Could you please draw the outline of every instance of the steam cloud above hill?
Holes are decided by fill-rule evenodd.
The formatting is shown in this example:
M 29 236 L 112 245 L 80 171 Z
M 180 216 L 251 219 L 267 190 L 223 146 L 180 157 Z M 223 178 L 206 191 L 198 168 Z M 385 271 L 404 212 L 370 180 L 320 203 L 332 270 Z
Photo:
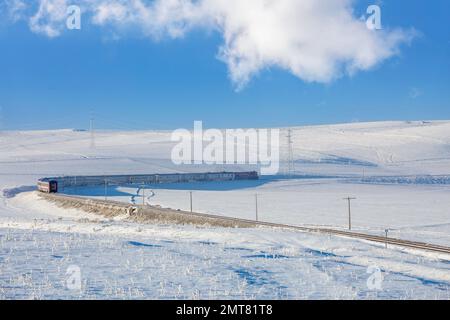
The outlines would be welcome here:
M 238 89 L 244 87 L 252 77 L 265 68 L 276 67 L 286 70 L 304 81 L 326 83 L 347 74 L 370 69 L 398 53 L 400 44 L 411 41 L 413 34 L 399 29 L 374 31 L 367 28 L 365 22 L 354 15 L 351 0 L 155 0 L 151 1 L 141 0 L 37 0 L 33 6 L 23 0 L 5 0 L 10 17 L 15 20 L 26 19 L 32 31 L 52 37 L 60 36 L 65 31 L 66 10 L 69 5 L 79 5 L 83 13 L 83 24 L 90 22 L 98 26 L 106 26 L 115 28 L 116 32 L 124 36 L 133 30 L 138 30 L 147 36 L 155 40 L 166 38 L 181 38 L 194 29 L 212 30 L 222 34 L 224 41 L 218 52 L 218 58 L 227 64 L 231 79 Z

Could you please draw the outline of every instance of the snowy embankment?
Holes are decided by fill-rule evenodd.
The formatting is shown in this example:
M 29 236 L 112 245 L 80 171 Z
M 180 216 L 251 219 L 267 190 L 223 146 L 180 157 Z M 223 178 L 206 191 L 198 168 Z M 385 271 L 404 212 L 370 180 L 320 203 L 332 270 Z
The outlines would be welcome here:
M 172 145 L 169 132 L 96 132 L 95 148 L 91 148 L 90 133 L 63 130 L 59 131 L 18 132 L 0 132 L 0 298 L 55 298 L 74 297 L 97 298 L 332 298 L 428 298 L 449 299 L 450 275 L 449 258 L 441 255 L 384 248 L 377 245 L 348 239 L 261 228 L 250 230 L 133 224 L 119 218 L 109 219 L 76 210 L 61 209 L 38 198 L 32 190 L 38 177 L 60 175 L 180 172 L 220 170 L 224 167 L 174 166 L 169 159 Z M 394 236 L 450 245 L 450 187 L 445 182 L 450 173 L 450 122 L 416 123 L 391 122 L 298 128 L 293 131 L 297 178 L 268 177 L 256 183 L 228 184 L 164 185 L 146 186 L 147 202 L 177 209 L 188 209 L 189 199 L 188 191 L 194 189 L 194 207 L 196 211 L 248 218 L 254 217 L 254 194 L 258 193 L 261 220 L 296 224 L 324 225 L 339 228 L 346 227 L 346 204 L 341 198 L 351 195 L 359 198 L 353 203 L 355 229 L 378 233 L 390 227 Z M 140 190 L 127 186 L 110 186 L 108 198 L 127 202 L 140 200 Z M 81 268 L 83 283 L 82 292 L 74 292 L 64 286 L 66 268 L 75 264 Z M 384 279 L 381 291 L 366 286 L 371 276 L 367 268 L 374 265 L 381 269 Z M 105 190 L 93 189 L 66 190 L 77 195 L 103 198 Z M 432 184 L 425 184 L 423 178 L 399 178 L 439 176 Z
M 236 229 L 181 227 L 166 225 L 140 225 L 124 222 L 120 217 L 113 220 L 73 210 L 68 211 L 42 200 L 32 193 L 19 195 L 13 202 L 34 201 L 34 214 L 44 214 L 46 218 L 31 220 L 17 218 L 4 220 L 0 229 L 0 249 L 2 263 L 0 277 L 0 298 L 212 298 L 222 298 L 355 299 L 392 298 L 411 299 L 416 298 L 449 299 L 450 279 L 450 269 L 447 257 L 429 253 L 386 250 L 382 246 L 334 237 L 312 235 L 290 231 L 263 229 Z M 66 288 L 67 268 L 73 265 L 80 266 L 83 276 L 82 291 L 74 291 Z M 383 278 L 381 290 L 370 289 L 366 284 L 371 275 L 366 272 L 371 265 L 381 269 Z

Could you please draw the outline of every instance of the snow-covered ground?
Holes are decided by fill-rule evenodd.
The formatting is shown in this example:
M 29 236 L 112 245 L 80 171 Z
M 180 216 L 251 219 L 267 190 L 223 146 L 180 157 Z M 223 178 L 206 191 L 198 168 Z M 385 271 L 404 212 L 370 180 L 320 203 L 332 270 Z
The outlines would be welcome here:
M 176 209 L 190 211 L 190 190 L 193 190 L 193 209 L 198 212 L 249 219 L 256 219 L 255 193 L 258 195 L 258 218 L 262 221 L 294 225 L 308 225 L 344 229 L 348 228 L 348 204 L 344 197 L 353 196 L 357 198 L 352 204 L 352 230 L 381 235 L 388 229 L 391 236 L 409 240 L 421 241 L 450 246 L 450 185 L 421 185 L 379 185 L 351 183 L 344 179 L 272 179 L 258 182 L 196 183 L 157 185 L 146 185 L 144 193 L 145 203 Z M 125 202 L 143 204 L 142 187 L 118 186 L 108 189 L 108 198 Z M 66 193 L 104 199 L 105 195 L 105 187 L 93 187 L 84 189 L 68 189 Z
M 263 228 L 246 230 L 171 226 L 136 225 L 119 219 L 109 220 L 74 210 L 63 210 L 41 200 L 32 191 L 37 178 L 54 175 L 188 172 L 220 170 L 224 167 L 176 166 L 170 162 L 170 132 L 96 132 L 95 149 L 91 147 L 90 132 L 56 131 L 0 132 L 0 273 L 0 298 L 315 298 L 425 298 L 450 299 L 450 261 L 448 256 L 389 248 L 354 240 Z M 353 195 L 353 224 L 355 229 L 378 234 L 389 228 L 391 236 L 450 245 L 450 122 L 381 122 L 294 128 L 293 133 L 296 175 L 288 178 L 282 174 L 251 182 L 207 183 L 145 186 L 146 202 L 178 209 L 189 209 L 189 191 L 193 190 L 195 211 L 253 219 L 255 212 L 255 194 L 258 194 L 260 220 L 301 225 L 315 225 L 343 228 L 347 227 L 347 205 L 343 198 Z M 108 198 L 129 202 L 140 201 L 141 190 L 131 186 L 109 186 Z M 81 269 L 82 291 L 70 290 L 65 283 L 67 268 L 74 264 Z M 64 190 L 73 194 L 104 198 L 104 188 Z M 374 290 L 366 281 L 375 279 L 371 265 L 381 268 L 383 278 L 381 290 Z M 282 141 L 283 152 L 287 150 L 286 141 Z

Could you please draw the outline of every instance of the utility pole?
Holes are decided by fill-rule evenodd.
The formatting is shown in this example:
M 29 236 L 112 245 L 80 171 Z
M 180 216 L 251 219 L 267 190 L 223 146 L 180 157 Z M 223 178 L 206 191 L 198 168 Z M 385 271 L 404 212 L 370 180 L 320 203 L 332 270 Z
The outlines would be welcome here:
M 95 147 L 95 141 L 94 124 L 94 119 L 93 112 L 91 112 L 90 123 L 90 134 L 91 138 L 90 145 L 91 149 L 94 149 Z
M 348 218 L 349 230 L 352 230 L 352 225 L 351 208 L 351 202 L 352 200 L 356 200 L 356 198 L 349 197 L 342 199 L 348 201 Z
M 294 167 L 293 145 L 292 129 L 288 129 L 288 133 L 287 137 L 288 141 L 288 176 L 291 177 L 295 168 Z
M 255 194 L 255 205 L 256 221 L 260 220 L 259 219 L 258 214 L 258 194 Z
M 4 107 L 0 106 L 0 132 L 1 134 L 1 129 L 3 125 L 3 108 Z
M 190 191 L 190 211 L 192 214 L 193 210 L 193 193 L 194 192 Z
M 105 201 L 107 201 L 108 191 L 108 183 L 106 177 L 105 179 Z
M 145 186 L 143 186 L 142 189 L 142 205 L 145 206 Z
M 390 230 L 389 229 L 385 229 L 385 247 L 387 250 L 388 246 L 388 234 Z

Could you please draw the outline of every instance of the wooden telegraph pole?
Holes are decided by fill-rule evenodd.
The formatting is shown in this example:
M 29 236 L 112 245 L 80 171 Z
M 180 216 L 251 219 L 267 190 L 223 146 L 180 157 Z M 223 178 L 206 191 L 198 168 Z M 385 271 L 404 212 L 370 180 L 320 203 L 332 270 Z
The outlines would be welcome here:
M 356 198 L 349 197 L 342 199 L 348 201 L 348 220 L 349 230 L 352 230 L 352 224 L 351 207 L 351 202 L 352 200 L 356 200 Z
M 256 221 L 259 221 L 258 212 L 258 194 L 255 194 L 255 209 L 256 217 Z
M 143 186 L 142 189 L 142 205 L 145 206 L 145 186 Z
M 105 179 L 105 201 L 107 201 L 108 195 L 108 182 L 106 178 Z

